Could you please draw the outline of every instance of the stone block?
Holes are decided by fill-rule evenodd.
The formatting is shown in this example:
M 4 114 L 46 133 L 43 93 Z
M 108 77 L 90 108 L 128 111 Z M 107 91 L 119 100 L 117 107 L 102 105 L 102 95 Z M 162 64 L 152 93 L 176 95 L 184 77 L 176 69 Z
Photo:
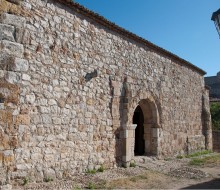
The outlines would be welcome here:
M 4 24 L 0 24 L 0 40 L 4 40 L 15 41 L 14 36 L 14 27 L 9 25 Z
M 25 72 L 28 71 L 29 67 L 29 64 L 27 60 L 19 58 L 13 58 L 13 60 L 11 64 L 9 65 L 9 69 L 13 71 L 21 72 Z
M 0 14 L 7 12 L 9 12 L 15 14 L 20 14 L 21 10 L 21 7 L 16 5 L 16 4 L 9 3 L 13 0 L 0 0 L 0 6 L 1 4 L 0 9 Z
M 22 0 L 6 0 L 14 4 L 19 5 L 21 4 Z
M 0 22 L 4 23 L 2 24 L 7 24 L 12 25 L 19 28 L 23 28 L 25 25 L 25 18 L 20 16 L 15 15 L 13 14 L 3 13 L 0 18 Z
M 93 105 L 94 104 L 94 100 L 90 98 L 89 99 L 88 98 L 86 102 L 87 104 L 88 105 Z
M 11 149 L 14 148 L 12 149 L 17 148 L 18 144 L 18 140 L 17 136 L 11 136 L 10 139 L 10 145 Z
M 35 102 L 35 94 L 28 94 L 30 95 L 26 95 L 26 99 L 27 103 L 32 104 Z
M 30 170 L 31 169 L 31 165 L 29 164 L 17 164 L 17 166 L 16 166 L 18 170 Z
M 0 103 L 0 110 L 3 110 L 4 108 L 4 103 Z
M 8 68 L 6 66 L 11 64 L 12 62 L 12 56 L 7 53 L 8 52 L 2 52 L 1 50 L 0 55 L 0 69 L 5 70 Z
M 16 125 L 21 125 L 19 124 L 24 125 L 30 125 L 30 116 L 26 114 L 21 114 L 17 116 L 16 119 Z
M 127 130 L 128 132 L 128 137 L 130 138 L 134 138 L 135 132 L 135 130 Z
M 53 124 L 58 125 L 62 124 L 61 123 L 61 118 L 55 117 L 51 119 L 53 120 Z
M 5 166 L 9 166 L 13 163 L 14 159 L 14 157 L 13 150 L 7 150 L 3 152 L 3 159 L 4 161 L 3 162 Z
M 45 124 L 51 124 L 52 122 L 51 116 L 48 114 L 42 114 L 42 122 Z
M 4 71 L 2 70 L 0 70 L 0 78 L 3 78 L 4 76 Z
M 159 128 L 152 128 L 152 133 L 154 138 L 160 137 L 159 136 Z
M 22 74 L 22 80 L 26 81 L 30 81 L 31 80 L 31 76 L 26 74 Z
M 50 113 L 50 108 L 45 106 L 38 106 L 39 112 L 42 113 Z
M 23 45 L 22 45 L 18 43 L 13 42 L 6 40 L 2 40 L 0 46 L 0 52 L 3 53 L 7 53 L 9 55 L 21 58 L 23 57 L 24 49 Z
M 22 74 L 11 71 L 8 71 L 6 74 L 5 79 L 6 81 L 12 84 L 15 84 L 20 83 L 21 79 L 21 75 Z
M 43 159 L 43 155 L 40 153 L 35 153 L 31 154 L 31 160 L 34 160 L 39 161 Z
M 4 166 L 3 165 L 3 154 L 4 153 L 0 152 L 0 167 Z
M 9 135 L 4 134 L 0 134 L 1 136 L 0 146 L 0 150 L 10 149 L 10 140 L 8 136 Z
M 1 97 L 4 102 L 12 102 L 16 104 L 18 103 L 18 97 L 19 89 L 17 85 L 12 84 L 5 81 L 0 81 L 0 87 Z
M 20 5 L 21 2 L 21 5 L 27 9 L 31 10 L 32 6 L 31 4 L 20 0 L 15 0 L 13 1 L 18 1 Z
M 56 178 L 56 174 L 54 170 L 50 168 L 48 170 L 47 168 L 44 172 L 45 179 L 48 178 L 55 179 Z
M 52 99 L 51 98 L 48 102 L 49 105 L 57 105 L 57 104 L 56 100 Z

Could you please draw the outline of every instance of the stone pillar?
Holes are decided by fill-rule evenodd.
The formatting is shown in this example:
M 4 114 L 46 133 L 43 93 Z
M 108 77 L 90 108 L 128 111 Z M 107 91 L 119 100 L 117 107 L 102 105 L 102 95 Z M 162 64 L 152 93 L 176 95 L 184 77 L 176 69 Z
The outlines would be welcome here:
M 121 132 L 122 146 L 122 163 L 124 167 L 129 167 L 130 163 L 131 160 L 134 155 L 134 149 L 135 133 L 135 129 L 137 126 L 136 124 L 132 124 L 132 125 L 123 127 L 123 131 Z
M 210 112 L 209 97 L 209 91 L 210 90 L 206 89 L 205 90 L 202 97 L 202 111 L 203 127 L 203 134 L 205 137 L 205 147 L 207 150 L 211 150 L 213 149 L 212 140 L 212 131 L 211 116 Z
M 144 132 L 145 148 L 145 153 L 148 155 L 152 155 L 150 154 L 157 155 L 158 157 L 159 153 L 159 142 L 160 130 L 160 126 L 156 124 L 148 123 L 149 124 L 144 124 Z

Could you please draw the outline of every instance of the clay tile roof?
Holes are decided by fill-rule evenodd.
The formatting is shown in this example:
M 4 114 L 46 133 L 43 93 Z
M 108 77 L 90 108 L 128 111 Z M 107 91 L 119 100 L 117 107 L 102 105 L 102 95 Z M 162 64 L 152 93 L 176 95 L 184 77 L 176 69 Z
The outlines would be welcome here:
M 163 55 L 170 58 L 171 59 L 176 61 L 181 64 L 185 65 L 190 68 L 202 75 L 204 75 L 207 73 L 206 72 L 189 62 L 170 52 L 148 41 L 143 38 L 138 36 L 135 34 L 130 32 L 108 20 L 98 14 L 91 11 L 77 3 L 73 2 L 70 0 L 58 0 L 56 1 L 66 5 L 67 6 L 74 9 L 79 13 L 85 16 L 106 27 L 111 30 L 123 35 L 124 36 L 142 44 L 143 44 L 150 48 L 156 52 L 158 52 Z

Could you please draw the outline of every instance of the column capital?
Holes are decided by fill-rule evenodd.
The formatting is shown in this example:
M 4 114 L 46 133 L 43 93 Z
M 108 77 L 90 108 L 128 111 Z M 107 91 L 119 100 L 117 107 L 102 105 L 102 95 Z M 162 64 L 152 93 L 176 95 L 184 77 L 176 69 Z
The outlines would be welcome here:
M 137 126 L 137 124 L 131 124 L 133 125 L 128 125 L 127 128 L 129 130 L 135 130 Z
M 137 124 L 132 124 L 130 125 L 124 125 L 122 126 L 123 130 L 135 130 L 137 126 Z

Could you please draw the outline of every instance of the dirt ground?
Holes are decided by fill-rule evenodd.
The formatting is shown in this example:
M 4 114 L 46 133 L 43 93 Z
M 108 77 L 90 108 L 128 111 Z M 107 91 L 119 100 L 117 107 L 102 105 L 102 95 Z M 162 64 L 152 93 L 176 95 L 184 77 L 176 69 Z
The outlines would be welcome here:
M 135 177 L 124 179 L 117 180 L 113 181 L 110 183 L 110 187 L 112 187 L 116 189 L 164 189 L 220 189 L 220 176 L 217 177 L 219 178 L 216 178 L 212 176 L 206 178 L 200 179 L 179 178 L 175 177 L 171 177 L 168 175 L 157 173 L 151 171 L 147 171 L 145 174 Z M 217 175 L 220 175 L 220 167 L 218 167 L 219 174 Z M 209 169 L 209 173 L 213 171 L 212 169 Z M 214 173 L 215 173 L 216 168 L 215 170 L 214 168 Z
M 16 189 L 45 189 L 49 190 L 54 189 L 100 189 L 220 189 L 220 153 L 218 159 L 208 163 L 198 166 L 189 164 L 192 158 L 174 159 L 159 160 L 152 158 L 141 157 L 136 160 L 136 166 L 127 168 L 118 168 L 107 170 L 102 171 L 104 172 L 87 173 L 74 176 L 71 176 L 67 179 L 50 181 L 48 182 L 34 183 L 28 181 L 25 185 L 21 183 L 23 182 L 13 184 L 13 186 L 9 186 L 9 188 Z

